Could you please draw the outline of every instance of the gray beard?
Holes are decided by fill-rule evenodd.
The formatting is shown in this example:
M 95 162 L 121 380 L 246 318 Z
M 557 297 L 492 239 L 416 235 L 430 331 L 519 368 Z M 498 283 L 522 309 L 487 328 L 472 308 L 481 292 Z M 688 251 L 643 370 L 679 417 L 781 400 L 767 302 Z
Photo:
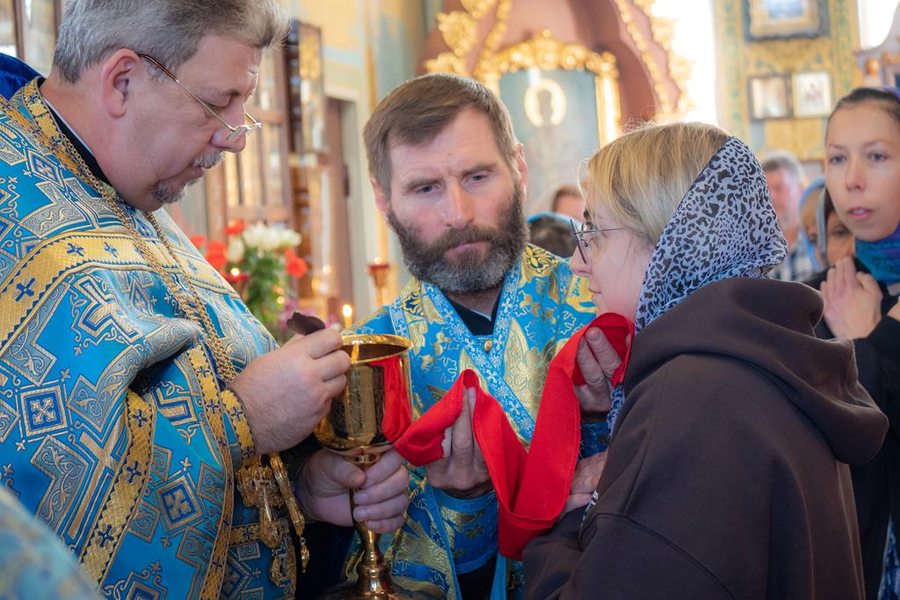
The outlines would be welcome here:
M 170 187 L 163 182 L 158 182 L 152 191 L 154 198 L 164 205 L 169 205 L 174 204 L 182 200 L 185 194 L 186 186 L 176 190 Z M 197 158 L 191 163 L 191 167 L 200 167 L 205 169 L 209 169 L 217 165 L 223 158 L 222 152 L 203 156 Z M 192 185 L 200 180 L 193 180 L 187 185 Z
M 177 203 L 184 198 L 186 186 L 176 190 L 173 189 L 163 182 L 161 182 L 156 185 L 152 191 L 154 198 L 164 205 L 169 205 Z
M 450 231 L 429 245 L 421 241 L 414 225 L 404 226 L 390 209 L 387 217 L 399 239 L 405 263 L 411 274 L 421 281 L 433 284 L 445 293 L 471 293 L 494 289 L 500 285 L 507 272 L 519 261 L 526 244 L 527 236 L 521 200 L 521 186 L 516 183 L 506 211 L 496 229 L 477 227 Z M 452 260 L 444 257 L 447 251 L 460 245 L 484 241 L 490 243 L 490 250 L 484 259 L 478 249 L 472 249 L 458 254 Z

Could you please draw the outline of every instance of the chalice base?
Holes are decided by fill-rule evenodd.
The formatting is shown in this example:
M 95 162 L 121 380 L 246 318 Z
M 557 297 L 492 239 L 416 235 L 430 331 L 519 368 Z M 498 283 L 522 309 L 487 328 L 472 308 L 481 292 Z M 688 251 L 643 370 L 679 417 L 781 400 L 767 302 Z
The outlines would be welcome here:
M 360 580 L 343 584 L 328 591 L 318 600 L 434 600 L 434 597 L 422 592 L 415 592 L 403 589 L 389 580 L 368 580 L 369 584 L 375 583 L 379 585 L 369 585 L 365 582 Z

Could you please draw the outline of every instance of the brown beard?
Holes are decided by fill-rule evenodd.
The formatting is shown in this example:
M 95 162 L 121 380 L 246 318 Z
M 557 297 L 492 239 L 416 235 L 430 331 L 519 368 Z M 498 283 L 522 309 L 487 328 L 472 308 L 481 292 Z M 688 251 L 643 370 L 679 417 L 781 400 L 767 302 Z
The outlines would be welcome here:
M 515 182 L 508 208 L 502 214 L 497 228 L 471 226 L 464 229 L 448 231 L 430 245 L 422 241 L 414 224 L 407 226 L 401 223 L 392 210 L 388 210 L 387 217 L 399 239 L 405 262 L 411 274 L 421 281 L 433 284 L 443 291 L 453 293 L 469 293 L 493 289 L 500 285 L 506 273 L 513 268 L 524 250 L 527 238 L 521 199 L 521 185 Z M 452 260 L 445 257 L 446 252 L 461 245 L 487 241 L 491 248 L 485 258 L 477 248 L 458 253 Z

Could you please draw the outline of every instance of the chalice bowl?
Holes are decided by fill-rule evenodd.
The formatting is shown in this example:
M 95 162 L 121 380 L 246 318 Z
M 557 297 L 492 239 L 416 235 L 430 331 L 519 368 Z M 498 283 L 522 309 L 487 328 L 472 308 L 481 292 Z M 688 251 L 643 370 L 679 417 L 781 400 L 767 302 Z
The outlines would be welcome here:
M 375 463 L 408 424 L 409 404 L 410 379 L 409 360 L 410 340 L 395 335 L 366 334 L 343 337 L 343 350 L 351 356 L 351 367 L 347 375 L 347 385 L 342 394 L 334 399 L 330 411 L 314 429 L 315 438 L 325 447 L 364 469 Z M 390 567 L 385 562 L 379 546 L 380 535 L 369 530 L 365 523 L 354 520 L 354 526 L 361 538 L 363 553 L 356 570 L 358 575 L 355 587 L 328 594 L 328 598 L 339 597 L 357 600 L 389 600 L 412 596 L 401 591 L 390 579 Z M 354 491 L 350 490 L 351 510 L 355 508 Z

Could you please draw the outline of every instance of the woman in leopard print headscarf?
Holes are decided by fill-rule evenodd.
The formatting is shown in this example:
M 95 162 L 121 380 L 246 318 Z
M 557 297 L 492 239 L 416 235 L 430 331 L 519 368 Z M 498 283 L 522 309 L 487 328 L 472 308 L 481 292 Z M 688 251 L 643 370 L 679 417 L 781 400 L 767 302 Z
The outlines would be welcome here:
M 819 295 L 804 285 L 770 280 L 763 275 L 786 256 L 786 246 L 769 199 L 764 176 L 752 152 L 743 143 L 710 125 L 675 124 L 642 128 L 604 147 L 588 162 L 584 184 L 590 220 L 579 234 L 580 250 L 573 258 L 573 270 L 588 279 L 599 310 L 617 312 L 636 322 L 624 384 L 610 393 L 590 372 L 605 371 L 602 334 L 590 331 L 578 361 L 592 386 L 581 390 L 583 411 L 596 413 L 609 408 L 613 435 L 602 475 L 584 520 L 576 511 L 563 518 L 552 533 L 531 543 L 525 551 L 527 597 L 698 598 L 862 598 L 862 578 L 849 472 L 845 463 L 865 462 L 877 451 L 887 423 L 857 381 L 850 344 L 819 341 L 812 333 L 823 307 Z

